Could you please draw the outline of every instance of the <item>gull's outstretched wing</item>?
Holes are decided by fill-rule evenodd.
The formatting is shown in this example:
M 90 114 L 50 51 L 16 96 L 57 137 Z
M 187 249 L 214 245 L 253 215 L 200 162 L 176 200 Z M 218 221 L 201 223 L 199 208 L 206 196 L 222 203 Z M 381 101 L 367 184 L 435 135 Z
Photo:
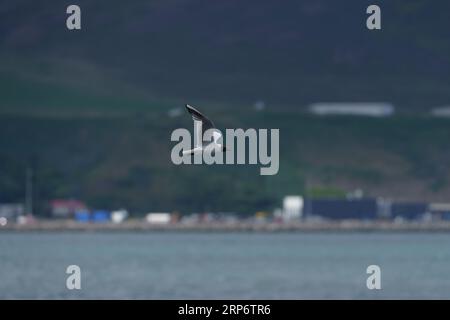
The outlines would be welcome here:
M 186 103 L 186 107 L 188 111 L 191 115 L 194 121 L 201 121 L 204 131 L 209 130 L 207 129 L 215 128 L 215 127 L 214 123 L 205 116 L 203 114 L 193 107 L 187 104 Z
M 195 133 L 198 144 L 196 147 L 202 145 L 202 143 L 204 132 L 215 127 L 214 123 L 205 116 L 203 114 L 193 107 L 187 104 L 186 103 L 186 108 L 191 115 L 194 122 L 198 121 L 201 122 L 202 126 L 201 125 L 202 132 L 199 130 Z M 196 128 L 200 129 L 200 126 L 196 126 Z

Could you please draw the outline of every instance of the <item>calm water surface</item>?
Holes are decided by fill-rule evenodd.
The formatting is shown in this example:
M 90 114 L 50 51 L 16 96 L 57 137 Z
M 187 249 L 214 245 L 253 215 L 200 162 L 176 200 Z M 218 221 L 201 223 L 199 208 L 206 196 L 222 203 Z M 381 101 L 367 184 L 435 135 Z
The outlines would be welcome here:
M 299 233 L 56 233 L 14 233 L 2 232 L 0 236 L 0 298 L 39 298 L 102 298 L 125 299 L 139 298 L 146 299 L 200 299 L 204 298 L 267 299 L 283 298 L 294 299 L 315 298 L 362 299 L 399 298 L 450 298 L 450 234 L 415 233 L 403 234 L 368 233 L 305 234 Z M 366 267 L 374 263 L 381 267 L 382 290 L 368 290 L 366 286 Z M 66 287 L 66 267 L 73 264 L 81 266 L 81 290 L 69 291 Z

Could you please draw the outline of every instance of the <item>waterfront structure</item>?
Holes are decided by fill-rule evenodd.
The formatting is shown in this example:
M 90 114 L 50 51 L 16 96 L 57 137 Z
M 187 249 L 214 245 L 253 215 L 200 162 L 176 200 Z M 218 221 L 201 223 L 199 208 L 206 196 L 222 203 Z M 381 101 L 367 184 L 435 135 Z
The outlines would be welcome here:
M 87 205 L 81 201 L 72 199 L 56 199 L 51 201 L 50 202 L 50 207 L 51 215 L 55 218 L 69 218 L 74 216 L 75 212 L 80 211 L 87 211 Z
M 353 199 L 310 199 L 306 201 L 305 216 L 308 218 L 312 218 L 319 217 L 324 219 L 337 220 L 372 220 L 378 218 L 378 204 L 376 200 L 371 198 Z
M 336 102 L 334 103 L 314 103 L 309 106 L 309 111 L 313 114 L 321 116 L 334 115 L 360 116 L 377 117 L 388 117 L 394 115 L 395 109 L 393 105 L 389 103 L 364 103 L 342 102 Z

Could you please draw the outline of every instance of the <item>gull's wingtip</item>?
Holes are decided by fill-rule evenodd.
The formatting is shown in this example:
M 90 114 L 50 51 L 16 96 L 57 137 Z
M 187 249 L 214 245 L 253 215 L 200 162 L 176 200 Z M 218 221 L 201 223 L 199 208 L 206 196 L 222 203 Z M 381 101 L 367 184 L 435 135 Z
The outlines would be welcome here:
M 188 112 L 192 114 L 193 113 L 200 114 L 200 113 L 197 109 L 192 106 L 188 104 L 185 104 L 185 106 Z

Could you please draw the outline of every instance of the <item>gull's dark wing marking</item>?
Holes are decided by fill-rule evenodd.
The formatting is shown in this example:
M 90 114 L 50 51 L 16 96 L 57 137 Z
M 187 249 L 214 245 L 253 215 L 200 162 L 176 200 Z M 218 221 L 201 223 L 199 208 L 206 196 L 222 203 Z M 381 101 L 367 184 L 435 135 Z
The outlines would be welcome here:
M 186 108 L 191 115 L 194 121 L 201 121 L 202 123 L 202 127 L 203 133 L 207 130 L 215 127 L 214 123 L 205 116 L 203 114 L 193 107 L 187 104 L 186 103 Z

